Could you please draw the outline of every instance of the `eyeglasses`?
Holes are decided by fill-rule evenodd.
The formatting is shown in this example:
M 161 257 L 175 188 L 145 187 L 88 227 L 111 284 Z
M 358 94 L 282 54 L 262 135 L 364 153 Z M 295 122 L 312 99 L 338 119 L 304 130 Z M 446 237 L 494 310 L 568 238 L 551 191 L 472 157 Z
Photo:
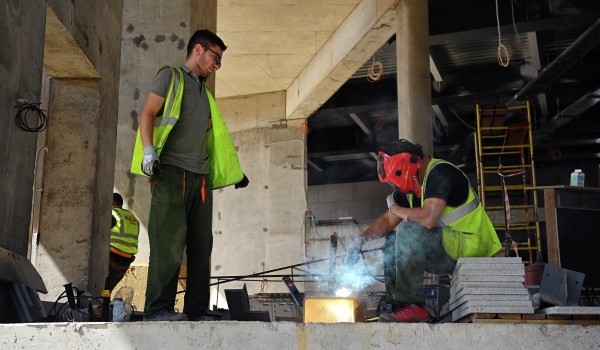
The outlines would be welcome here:
M 215 58 L 215 61 L 216 65 L 220 67 L 221 65 L 221 56 L 218 54 L 213 50 L 210 47 L 206 46 L 202 46 L 207 49 L 214 54 Z

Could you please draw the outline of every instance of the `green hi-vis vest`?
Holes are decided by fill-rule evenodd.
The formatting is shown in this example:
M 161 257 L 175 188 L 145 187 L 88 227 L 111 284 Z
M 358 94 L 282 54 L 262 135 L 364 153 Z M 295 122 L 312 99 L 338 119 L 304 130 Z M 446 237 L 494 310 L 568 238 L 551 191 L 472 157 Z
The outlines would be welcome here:
M 443 245 L 447 253 L 455 260 L 462 257 L 488 257 L 493 255 L 499 251 L 502 247 L 497 234 L 491 222 L 472 187 L 469 184 L 469 192 L 467 200 L 461 205 L 457 207 L 446 206 L 443 211 L 438 225 L 443 227 Z M 426 176 L 423 182 L 421 201 L 423 207 L 424 196 L 427 180 L 427 176 L 435 166 L 444 163 L 453 166 L 453 164 L 439 159 L 432 158 L 427 168 Z
M 209 170 L 213 190 L 225 187 L 239 182 L 243 179 L 244 175 L 240 166 L 236 150 L 225 123 L 214 99 L 207 86 L 204 87 L 207 95 L 211 112 L 212 126 L 207 132 L 205 141 L 209 164 Z M 160 69 L 171 69 L 171 80 L 163 108 L 163 114 L 155 117 L 153 136 L 153 144 L 159 157 L 170 132 L 179 119 L 184 88 L 184 79 L 182 69 L 169 66 L 165 66 Z M 146 176 L 142 171 L 141 166 L 143 155 L 143 147 L 139 127 L 138 129 L 131 167 L 131 173 Z
M 111 233 L 110 245 L 121 251 L 135 255 L 138 251 L 139 222 L 132 212 L 121 208 L 112 208 L 112 215 L 116 221 L 116 225 L 112 228 Z

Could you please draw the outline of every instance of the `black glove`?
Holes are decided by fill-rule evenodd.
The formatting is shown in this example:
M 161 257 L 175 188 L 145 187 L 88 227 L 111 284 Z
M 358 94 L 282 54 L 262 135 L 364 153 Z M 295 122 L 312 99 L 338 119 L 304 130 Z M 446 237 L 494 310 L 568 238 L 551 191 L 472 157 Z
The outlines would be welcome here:
M 249 183 L 249 180 L 245 174 L 244 175 L 243 179 L 239 182 L 235 184 L 235 189 L 241 188 L 245 188 Z
M 363 245 L 365 241 L 363 237 L 359 237 L 354 240 L 354 241 L 352 245 L 348 250 L 345 255 L 343 260 L 344 264 L 348 266 L 352 266 L 356 264 L 360 258 L 362 245 Z

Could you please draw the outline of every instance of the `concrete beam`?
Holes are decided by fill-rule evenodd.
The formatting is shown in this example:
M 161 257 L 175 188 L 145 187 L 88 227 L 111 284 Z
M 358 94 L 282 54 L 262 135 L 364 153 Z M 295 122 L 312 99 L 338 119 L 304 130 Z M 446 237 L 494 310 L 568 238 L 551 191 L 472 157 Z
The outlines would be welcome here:
M 352 75 L 358 69 L 395 33 L 395 8 L 399 0 L 363 0 L 354 9 L 307 65 L 286 91 L 286 119 L 305 119 L 330 98 Z
M 101 77 L 87 57 L 75 41 L 52 9 L 48 7 L 47 11 L 44 53 L 44 68 L 48 75 L 56 79 L 62 79 L 75 78 L 79 79 L 90 78 L 97 79 Z

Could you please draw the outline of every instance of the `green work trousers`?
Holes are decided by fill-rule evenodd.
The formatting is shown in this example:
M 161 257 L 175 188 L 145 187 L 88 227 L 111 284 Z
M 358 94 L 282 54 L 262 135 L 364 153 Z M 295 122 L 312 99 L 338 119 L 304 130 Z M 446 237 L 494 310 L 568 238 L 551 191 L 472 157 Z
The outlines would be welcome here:
M 105 285 L 104 289 L 112 291 L 117 284 L 119 283 L 126 273 L 129 268 L 131 264 L 135 259 L 135 257 L 130 258 L 126 258 L 117 254 L 116 254 L 111 251 L 109 258 L 109 272 L 107 277 L 105 281 Z
M 148 234 L 150 250 L 146 298 L 144 312 L 149 315 L 163 309 L 174 310 L 179 273 L 183 258 L 184 248 L 187 256 L 187 279 L 183 312 L 187 314 L 202 313 L 208 310 L 210 299 L 210 257 L 213 245 L 212 228 L 212 193 L 209 176 L 190 172 L 172 165 L 164 165 L 160 175 L 150 183 L 152 196 L 148 227 Z
M 383 247 L 384 273 L 386 289 L 389 294 L 387 302 L 391 304 L 412 303 L 422 303 L 424 299 L 423 286 L 423 276 L 425 271 L 434 274 L 451 274 L 457 262 L 448 255 L 443 246 L 442 241 L 443 228 L 439 227 L 428 229 L 416 222 L 403 222 L 397 227 L 395 237 L 388 235 Z

